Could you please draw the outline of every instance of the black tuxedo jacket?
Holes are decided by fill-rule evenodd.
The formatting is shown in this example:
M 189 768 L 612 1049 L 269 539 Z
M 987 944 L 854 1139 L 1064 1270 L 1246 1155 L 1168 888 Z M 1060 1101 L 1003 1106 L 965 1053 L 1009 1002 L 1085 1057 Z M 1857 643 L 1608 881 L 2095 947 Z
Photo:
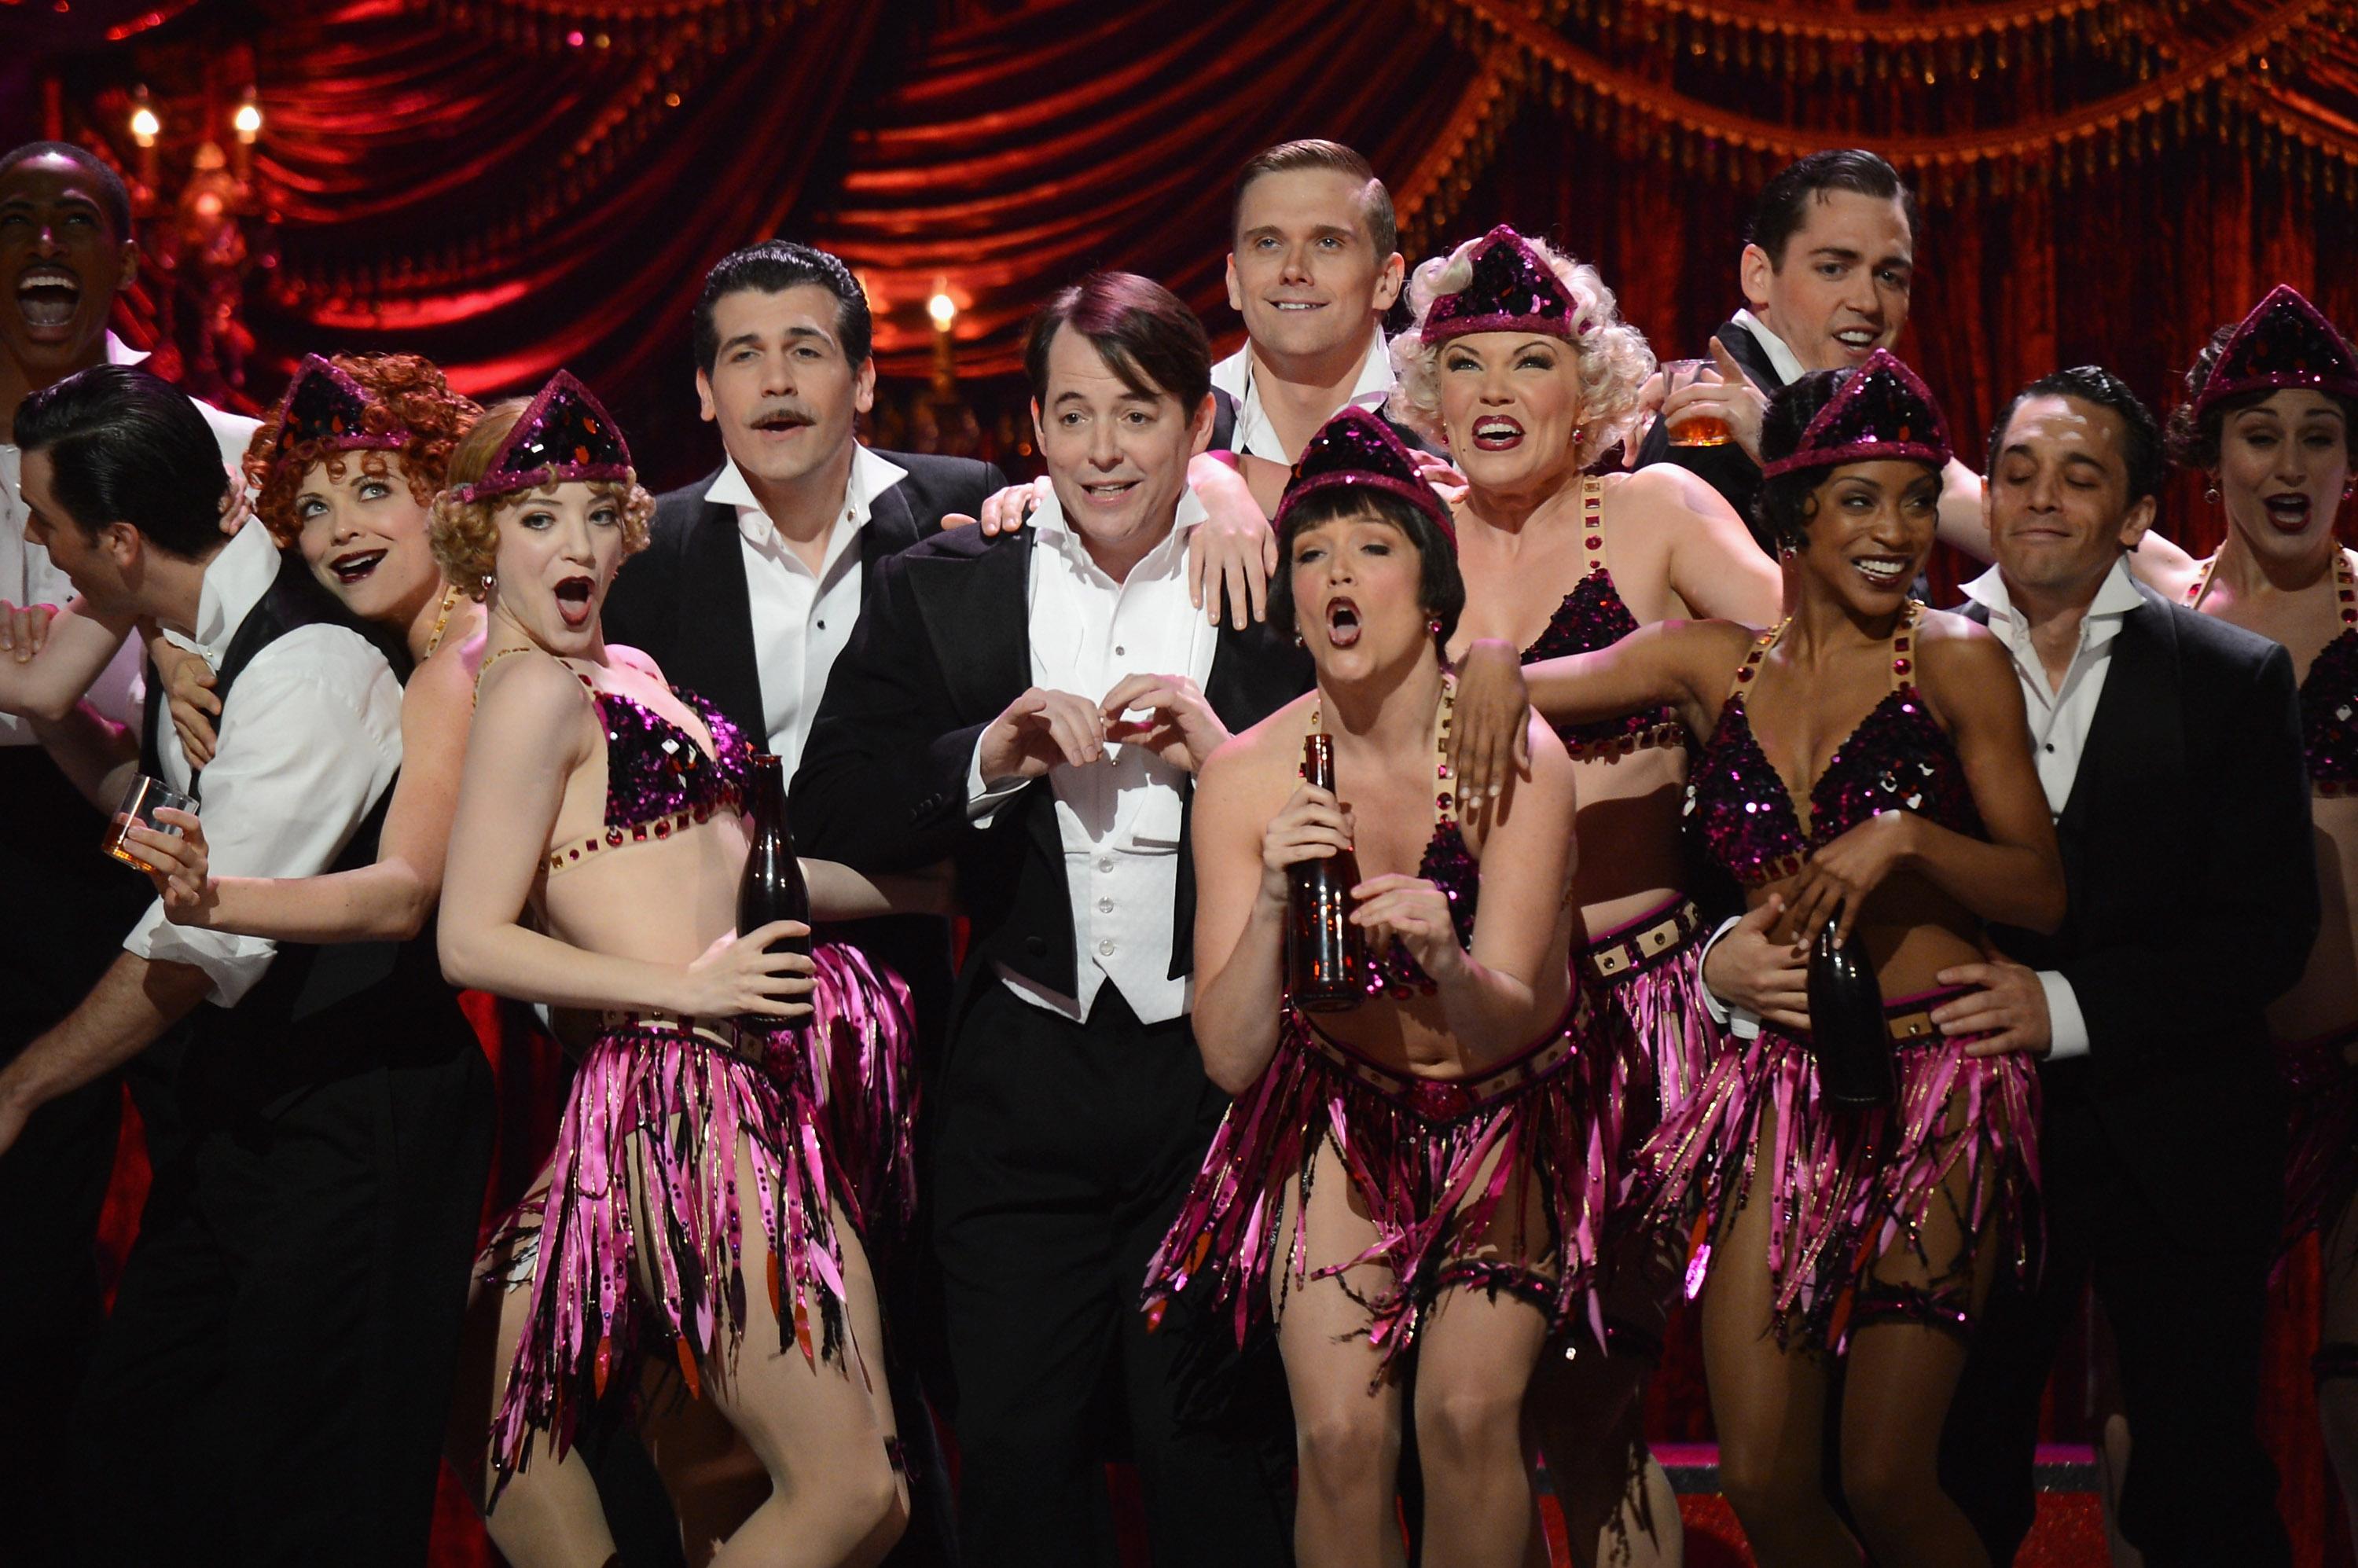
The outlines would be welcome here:
M 974 827 L 966 816 L 968 769 L 980 731 L 1031 685 L 1028 576 L 1034 529 L 992 539 L 964 528 L 926 540 L 882 565 L 850 644 L 836 665 L 793 787 L 790 812 L 808 851 L 870 871 L 903 870 L 954 859 L 960 903 L 972 924 L 960 991 L 995 962 L 1068 997 L 1076 991 L 1074 925 L 1053 793 L 1042 780 L 1002 805 L 988 829 Z M 1223 621 L 1205 694 L 1230 730 L 1246 729 L 1308 689 L 1314 677 L 1308 655 L 1268 622 L 1237 633 Z M 1195 892 L 1190 845 L 1183 829 L 1170 974 L 1190 970 Z
M 1745 521 L 1772 557 L 1776 549 L 1755 517 L 1755 506 L 1763 478 L 1758 465 L 1733 442 L 1715 447 L 1673 447 L 1667 428 L 1657 420 L 1640 443 L 1639 464 L 1666 461 L 1690 470 L 1713 486 Z M 1714 334 L 1755 384 L 1771 396 L 1786 384 L 1751 330 L 1732 319 L 1721 325 Z
M 755 744 L 766 746 L 767 727 L 752 631 L 749 592 L 734 508 L 705 499 L 719 470 L 696 484 L 658 497 L 648 548 L 624 563 L 608 594 L 601 621 L 609 642 L 642 649 L 654 658 L 666 678 L 714 702 Z M 979 514 L 983 501 L 1008 482 L 995 465 L 968 459 L 879 451 L 879 455 L 906 470 L 906 476 L 877 497 L 860 539 L 863 603 L 873 591 L 880 563 L 939 529 L 945 514 Z
M 2299 979 L 2319 927 L 2319 895 L 2298 697 L 2288 651 L 2265 638 L 2168 603 L 2140 584 L 2144 605 L 2124 617 L 2071 795 L 2057 825 L 2070 901 L 2065 925 L 2052 936 L 2001 930 L 1998 942 L 2022 963 L 2062 973 L 2085 1017 L 2092 1046 L 2086 1057 L 2045 1064 L 2042 1073 L 2050 1095 L 2085 1094 L 2137 1188 L 2168 1213 L 2222 1238 L 2278 1206 L 2284 1123 L 2263 1009 Z M 1964 612 L 1985 624 L 1988 611 L 1976 604 Z

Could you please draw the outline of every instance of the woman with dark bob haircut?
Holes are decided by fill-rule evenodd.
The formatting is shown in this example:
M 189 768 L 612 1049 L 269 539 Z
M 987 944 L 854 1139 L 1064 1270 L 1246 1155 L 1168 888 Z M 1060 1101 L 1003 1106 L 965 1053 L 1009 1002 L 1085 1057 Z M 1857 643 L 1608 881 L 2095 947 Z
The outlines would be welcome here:
M 1478 823 L 1457 820 L 1446 756 L 1455 684 L 1440 654 L 1463 603 L 1446 512 L 1380 419 L 1347 407 L 1305 449 L 1277 516 L 1282 566 L 1273 602 L 1314 655 L 1317 687 L 1215 752 L 1197 782 L 1193 828 L 1197 883 L 1195 1031 L 1209 1076 L 1237 1098 L 1151 1270 L 1147 1299 L 1224 1316 L 1241 1340 L 1273 1321 L 1300 1434 L 1296 1552 L 1306 1565 L 1402 1563 L 1394 1487 L 1406 1383 L 1413 1378 L 1430 1560 L 1519 1565 L 1533 1513 L 1520 1434 L 1520 1405 L 1541 1346 L 1585 1303 L 1609 1194 L 1593 1183 L 1581 1075 L 1595 1070 L 1586 1008 L 1570 982 L 1573 771 L 1560 741 L 1531 719 L 1530 773 Z M 1352 915 L 1371 956 L 1360 1000 L 1311 1016 L 1292 1003 L 1284 957 L 1291 868 L 1349 849 L 1357 857 Z M 1313 789 L 1301 775 L 1306 736 L 1329 737 L 1337 789 Z
M 2032 1063 L 2014 1054 L 1979 1054 L 1931 1022 L 1941 969 L 1978 960 L 1985 922 L 2051 931 L 2063 918 L 2065 892 L 2052 826 L 2028 751 L 2022 698 L 2001 644 L 1963 617 L 1927 611 L 1907 594 L 1931 546 L 1948 442 L 1938 409 L 1908 367 L 1881 351 L 1855 369 L 1812 373 L 1776 395 L 1764 421 L 1762 517 L 1779 541 L 1789 618 L 1769 633 L 1718 620 L 1649 626 L 1607 649 L 1528 666 L 1534 705 L 1552 720 L 1587 719 L 1666 702 L 1700 743 L 1687 808 L 1711 856 L 1773 914 L 1772 937 L 1808 954 L 1823 931 L 1864 957 L 1878 983 L 1896 1084 L 1885 1104 L 1853 1109 L 1828 1098 L 1806 1014 L 1770 1011 L 1758 1037 L 1729 1042 L 1692 1099 L 1670 1117 L 1638 1158 L 1633 1197 L 1656 1219 L 1702 1211 L 1707 1245 L 1689 1277 L 1702 1280 L 1706 1365 L 1726 1489 L 1762 1564 L 1850 1562 L 1859 1550 L 1820 1483 L 1821 1428 L 1835 1356 L 1849 1357 L 1842 1407 L 1843 1487 L 1865 1547 L 1879 1561 L 1985 1562 L 1974 1531 L 1937 1483 L 1938 1442 L 1973 1322 L 1998 1270 L 2027 1267 L 2033 1245 L 2037 1083 Z

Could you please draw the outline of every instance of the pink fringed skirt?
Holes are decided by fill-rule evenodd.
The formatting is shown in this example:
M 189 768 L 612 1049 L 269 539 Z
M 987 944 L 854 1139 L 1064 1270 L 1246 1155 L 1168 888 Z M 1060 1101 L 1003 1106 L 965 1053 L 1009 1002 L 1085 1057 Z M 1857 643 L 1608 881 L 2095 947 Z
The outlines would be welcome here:
M 1924 1232 L 1935 1206 L 1962 1187 L 1963 1206 L 1956 1217 L 1972 1249 L 1996 1245 L 2005 1266 L 2022 1274 L 2031 1269 L 2037 1237 L 2039 1084 L 2033 1061 L 2019 1054 L 1974 1059 L 1938 1033 L 1894 1041 L 1899 1093 L 1890 1105 L 1860 1111 L 1823 1100 L 1807 1039 L 1766 1025 L 1753 1041 L 1732 1040 L 1695 1094 L 1659 1129 L 1634 1162 L 1631 1199 L 1655 1222 L 1701 1211 L 1704 1240 L 1689 1267 L 1689 1295 L 1702 1288 L 1714 1242 L 1738 1208 L 1754 1200 L 1771 1205 L 1767 1265 L 1774 1292 L 1771 1325 L 1780 1345 L 1840 1347 L 1844 1326 L 1875 1262 L 1896 1246 L 1912 1249 L 1935 1280 L 1954 1280 L 1962 1259 L 1927 1255 Z M 1938 1292 L 1898 1314 L 1962 1329 L 1960 1297 Z M 1895 1000 L 1885 1008 L 1892 1020 L 1922 1013 L 1962 992 L 1944 990 Z
M 1607 1101 L 1598 1111 L 1616 1119 L 1616 1147 L 1630 1151 L 1689 1098 L 1703 1081 L 1717 1051 L 1721 1033 L 1706 1007 L 1700 972 L 1703 944 L 1710 930 L 1693 902 L 1681 895 L 1595 938 L 1573 961 L 1576 981 L 1596 996 L 1600 1035 L 1617 1058 Z
M 491 1434 L 499 1486 L 525 1463 L 535 1433 L 547 1433 L 560 1456 L 609 1389 L 633 1390 L 642 1357 L 652 1350 L 675 1357 L 690 1393 L 701 1393 L 698 1357 L 734 1352 L 747 1318 L 749 1289 L 764 1292 L 785 1346 L 813 1360 L 842 1353 L 843 1250 L 830 1206 L 838 1203 L 855 1226 L 904 1223 L 914 1193 L 909 1146 L 913 1035 L 905 985 L 849 947 L 817 947 L 813 1018 L 804 1026 L 765 1037 L 740 1033 L 737 1052 L 687 1029 L 625 1022 L 601 1033 L 580 1062 L 559 1124 L 546 1191 L 520 1206 L 495 1232 L 489 1257 L 506 1260 L 488 1280 L 531 1292 L 527 1317 Z M 766 1277 L 747 1281 L 742 1249 L 747 1225 L 758 1224 L 771 1259 Z M 749 1180 L 758 1214 L 744 1213 L 740 1184 Z M 762 1061 L 739 1054 L 759 1041 Z
M 2344 1051 L 2358 1040 L 2358 1026 L 2302 1042 L 2279 1042 L 2277 1047 L 2277 1071 L 2288 1090 L 2289 1119 L 2282 1245 L 2288 1250 L 2309 1231 L 2330 1229 L 2358 1192 L 2358 1068 L 2346 1060 Z
M 1351 1052 L 1289 1007 L 1274 1058 L 1260 1078 L 1232 1105 L 1174 1223 L 1150 1266 L 1144 1298 L 1152 1316 L 1179 1297 L 1206 1316 L 1227 1316 L 1239 1344 L 1271 1322 L 1287 1289 L 1369 1262 L 1384 1266 L 1392 1283 L 1367 1301 L 1368 1339 L 1389 1364 L 1412 1345 L 1433 1303 L 1453 1288 L 1506 1291 L 1540 1307 L 1553 1327 L 1586 1308 L 1617 1166 L 1608 1128 L 1593 1114 L 1606 1062 L 1595 1043 L 1587 1001 L 1580 997 L 1548 1037 L 1478 1077 L 1448 1080 L 1406 1076 Z M 1357 1255 L 1312 1270 L 1306 1223 L 1284 1234 L 1287 1206 L 1306 1217 L 1317 1153 L 1327 1146 L 1377 1234 Z M 1547 1233 L 1516 1238 L 1512 1205 L 1537 1205 Z

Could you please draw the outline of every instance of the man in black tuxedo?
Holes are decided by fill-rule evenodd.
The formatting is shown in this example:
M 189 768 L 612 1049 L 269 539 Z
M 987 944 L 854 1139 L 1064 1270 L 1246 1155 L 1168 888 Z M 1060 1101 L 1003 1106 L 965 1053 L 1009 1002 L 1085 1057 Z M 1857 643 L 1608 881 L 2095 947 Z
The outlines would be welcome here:
M 1287 1529 L 1261 1454 L 1212 1427 L 1179 1417 L 1178 1334 L 1151 1335 L 1136 1305 L 1147 1262 L 1197 1167 L 1226 1102 L 1205 1076 L 1187 1022 L 1194 888 L 1184 827 L 1194 771 L 1217 744 L 1308 688 L 1308 659 L 1273 627 L 1208 626 L 1186 593 L 1185 546 L 1204 514 L 1184 476 L 1210 434 L 1209 356 L 1201 324 L 1167 289 L 1130 274 L 1096 275 L 1059 295 L 1034 325 L 1027 351 L 1035 424 L 1054 489 L 1031 527 L 994 537 L 966 528 L 936 535 L 888 562 L 830 685 L 791 798 L 810 850 L 876 871 L 955 860 L 958 895 L 972 925 L 936 1109 L 935 1238 L 946 1287 L 967 1561 L 977 1565 L 1114 1561 L 1094 1411 L 1115 1379 L 1128 1413 L 1157 1563 L 1282 1563 Z
M 857 440 L 855 420 L 873 406 L 872 319 L 863 290 L 839 257 L 802 244 L 771 239 L 733 252 L 710 269 L 693 314 L 693 343 L 700 415 L 719 430 L 725 460 L 713 475 L 659 497 L 648 548 L 625 563 L 607 599 L 602 622 L 609 641 L 646 650 L 671 679 L 713 701 L 745 734 L 796 769 L 827 682 L 885 559 L 940 529 L 946 514 L 971 514 L 1006 481 L 996 466 L 968 459 L 879 451 Z M 859 945 L 909 982 L 916 1013 L 920 1061 L 931 1068 L 945 1035 L 950 984 L 946 925 L 937 918 L 912 915 L 849 923 L 827 934 Z M 662 1497 L 629 1444 L 617 1439 L 597 1461 L 602 1488 L 625 1500 L 613 1509 L 633 1562 L 676 1562 Z M 938 1359 L 928 1348 L 939 1334 L 922 1278 L 894 1270 L 896 1368 Z M 923 1402 L 905 1371 L 897 1379 L 903 1437 L 919 1459 L 920 1512 L 946 1510 Z M 937 1530 L 912 1530 L 895 1561 L 920 1557 Z
M 1810 155 L 1779 171 L 1761 189 L 1739 260 L 1738 278 L 1746 304 L 1714 332 L 1712 350 L 1720 379 L 1671 390 L 1637 449 L 1636 463 L 1668 461 L 1689 469 L 1711 484 L 1748 521 L 1760 486 L 1759 423 L 1768 396 L 1809 372 L 1854 366 L 1895 343 L 1908 319 L 1919 217 L 1914 197 L 1887 161 L 1865 149 L 1832 149 Z M 1732 432 L 1730 441 L 1713 448 L 1671 445 L 1671 430 L 1684 418 L 1701 414 L 1720 418 Z M 1760 535 L 1763 548 L 1774 552 L 1774 542 Z
M 2288 1563 L 2289 1547 L 2275 1506 L 2276 1475 L 2255 1433 L 2265 1285 L 2278 1232 L 2284 1126 L 2263 1008 L 2298 979 L 2317 931 L 2319 911 L 2296 686 L 2285 648 L 2169 603 L 2128 576 L 2126 556 L 2152 523 L 2162 470 L 2160 435 L 2149 412 L 2108 372 L 2084 366 L 2046 376 L 2017 395 L 1992 433 L 1985 506 L 1999 566 L 1968 586 L 1969 610 L 2013 650 L 2066 866 L 2071 914 L 2055 936 L 1999 933 L 2006 957 L 1942 973 L 1941 982 L 1986 988 L 1932 1014 L 1952 1033 L 1987 1033 L 1973 1053 L 2020 1049 L 2040 1055 L 2047 1249 L 2037 1288 L 1994 1301 L 1979 1328 L 1945 1435 L 1942 1479 L 2000 1563 L 2009 1561 L 2032 1523 L 2032 1467 L 2042 1393 L 2054 1351 L 2091 1278 L 2113 1327 L 2134 1451 L 2118 1511 L 2121 1530 L 2153 1566 Z

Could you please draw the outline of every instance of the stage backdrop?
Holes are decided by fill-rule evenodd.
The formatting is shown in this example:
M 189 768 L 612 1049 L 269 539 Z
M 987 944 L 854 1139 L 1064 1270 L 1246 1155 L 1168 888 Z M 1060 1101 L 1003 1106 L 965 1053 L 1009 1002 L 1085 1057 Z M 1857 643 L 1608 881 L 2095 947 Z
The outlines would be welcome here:
M 918 0 L 876 5 L 687 0 L 0 0 L 0 135 L 56 135 L 103 147 L 144 184 L 142 241 L 154 261 L 120 324 L 195 386 L 250 406 L 269 400 L 301 351 L 402 349 L 432 355 L 477 396 L 529 389 L 560 364 L 586 377 L 622 417 L 657 488 L 690 480 L 718 461 L 695 416 L 687 319 L 704 267 L 732 246 L 774 233 L 823 244 L 852 261 L 875 303 L 886 437 L 988 449 L 1019 470 L 1029 457 L 1016 370 L 1024 319 L 1051 290 L 1091 266 L 1131 268 L 1170 282 L 1229 344 L 1238 332 L 1220 283 L 1232 170 L 1254 149 L 1293 135 L 1331 135 L 1364 149 L 1393 189 L 1412 263 L 1501 220 L 1550 235 L 1600 269 L 1659 351 L 1695 352 L 1729 308 L 1749 194 L 1774 167 L 1814 147 L 1865 144 L 1898 162 L 1925 200 L 1913 319 L 1901 347 L 1937 389 L 1969 460 L 2009 390 L 2057 364 L 2104 361 L 2162 407 L 2201 338 L 2283 280 L 2358 322 L 2358 10 L 2343 0 Z M 2299 1264 L 2277 1356 L 2287 1509 L 2312 1553 L 2340 1538 L 2301 1374 L 2314 1263 Z M 2199 549 L 2216 543 L 2219 518 L 2181 481 L 2165 524 Z M 1675 1365 L 1660 1390 L 1663 1423 L 1700 1430 L 1700 1384 Z M 946 334 L 926 315 L 936 292 L 957 308 Z

